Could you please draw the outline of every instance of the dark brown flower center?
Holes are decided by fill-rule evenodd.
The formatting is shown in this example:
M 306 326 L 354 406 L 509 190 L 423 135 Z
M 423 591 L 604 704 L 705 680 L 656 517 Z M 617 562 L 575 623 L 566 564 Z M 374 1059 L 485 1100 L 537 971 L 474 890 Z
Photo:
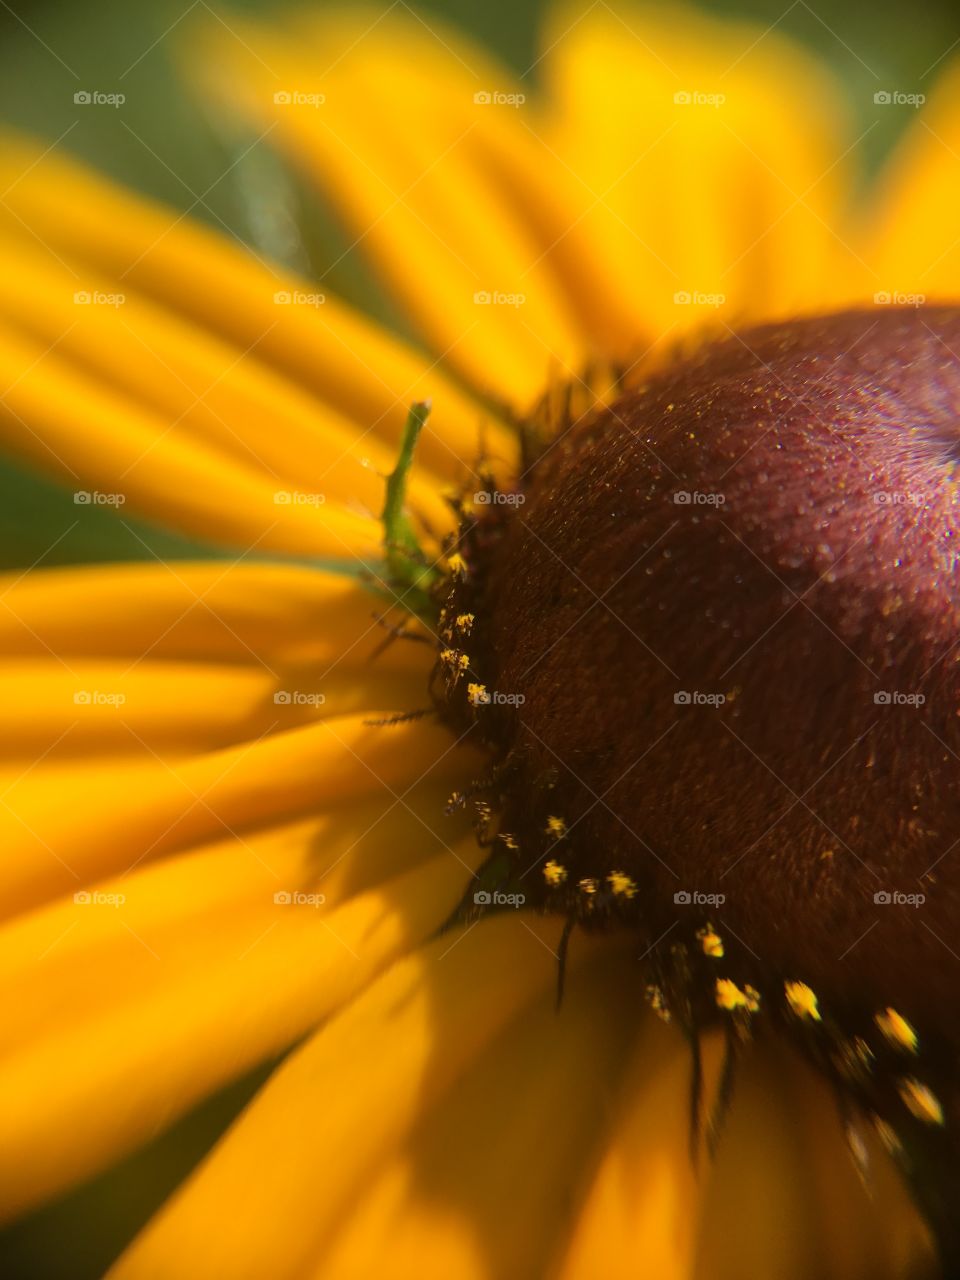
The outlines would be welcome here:
M 454 584 L 445 615 L 447 653 L 442 660 L 449 714 L 474 720 L 502 766 L 487 799 L 499 813 L 499 875 L 534 904 L 565 913 L 586 927 L 634 927 L 650 960 L 654 1000 L 696 1024 L 712 1014 L 745 1024 L 766 1010 L 796 1030 L 916 1160 L 942 1166 L 960 1123 L 955 1065 L 960 1045 L 960 603 L 957 462 L 960 434 L 960 308 L 855 312 L 757 329 L 708 346 L 548 444 L 519 502 L 490 503 L 463 531 L 467 578 Z M 925 1191 L 931 1216 L 942 1214 L 958 1188 Z

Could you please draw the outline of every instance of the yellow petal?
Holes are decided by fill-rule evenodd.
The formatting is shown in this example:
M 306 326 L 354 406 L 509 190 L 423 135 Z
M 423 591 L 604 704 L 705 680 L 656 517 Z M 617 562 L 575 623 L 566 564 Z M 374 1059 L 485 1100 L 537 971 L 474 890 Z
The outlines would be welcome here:
M 372 515 L 357 515 L 313 492 L 297 501 L 267 472 L 226 457 L 189 432 L 172 430 L 167 419 L 65 361 L 44 342 L 8 332 L 0 332 L 0 380 L 5 388 L 0 413 L 3 436 L 9 449 L 45 465 L 73 491 L 80 519 L 85 505 L 99 503 L 122 512 L 126 507 L 168 527 L 244 550 L 277 551 L 315 557 L 377 557 L 383 533 Z
M 310 667 L 284 665 L 272 670 L 260 666 L 182 662 L 65 660 L 61 659 L 0 661 L 0 758 L 16 760 L 24 767 L 36 761 L 103 753 L 117 755 L 150 752 L 179 756 L 261 738 L 325 718 L 394 707 L 397 712 L 429 707 L 426 691 L 431 653 L 423 647 L 424 665 L 418 679 L 369 666 L 366 671 L 354 664 L 340 664 L 326 678 Z
M 401 962 L 281 1067 L 212 1155 L 139 1238 L 111 1274 L 115 1277 L 163 1278 L 187 1255 L 200 1275 L 301 1277 L 383 1166 L 383 1157 L 404 1142 L 426 1107 L 439 1105 L 507 1026 L 536 999 L 547 1010 L 556 1036 L 563 1021 L 552 1014 L 559 922 L 541 922 L 543 939 L 524 927 L 538 924 L 511 916 L 486 920 L 463 934 L 444 934 L 420 955 Z M 595 944 L 587 941 L 571 950 L 571 978 L 595 955 Z M 224 1203 L 232 1206 L 230 1230 L 209 1230 Z M 604 1060 L 615 1032 L 602 1031 L 597 1053 Z M 455 1131 L 446 1131 L 452 1159 L 463 1166 L 463 1154 L 454 1148 Z M 541 1057 L 527 1057 L 527 1071 L 550 1070 Z M 503 1094 L 495 1089 L 486 1117 L 493 1121 Z M 420 1272 L 429 1246 L 420 1236 Z M 577 1051 L 577 1071 L 590 1070 Z M 482 1130 L 485 1115 L 477 1115 L 473 1123 Z M 390 1253 L 380 1259 L 389 1275 Z M 590 1098 L 581 1100 L 589 1118 Z M 520 1106 L 533 1100 L 517 1097 Z M 443 1182 L 434 1191 L 442 1198 Z
M 147 297 L 232 342 L 241 353 L 255 348 L 260 361 L 282 372 L 362 431 L 372 430 L 395 450 L 411 401 L 432 398 L 434 409 L 418 453 L 426 468 L 458 480 L 472 473 L 483 448 L 512 467 L 515 463 L 516 439 L 487 411 L 457 388 L 438 366 L 387 335 L 362 316 L 328 295 L 322 307 L 281 300 L 316 294 L 316 287 L 265 263 L 189 218 L 120 189 L 43 144 L 7 135 L 0 158 L 0 182 L 5 189 L 0 215 L 3 233 L 43 247 L 77 273 L 75 288 L 85 290 L 84 269 L 111 283 L 109 292 L 132 292 Z
M 398 1279 L 421 1275 L 424 1241 L 430 1240 L 431 1262 L 438 1273 L 486 1280 L 543 1275 L 563 1248 L 566 1222 L 610 1115 L 609 1108 L 634 1036 L 637 994 L 626 949 L 613 946 L 586 969 L 571 975 L 559 1017 L 553 992 L 544 992 L 481 1053 L 445 1096 L 425 1098 L 416 1127 L 391 1158 L 387 1157 L 330 1244 L 320 1250 L 312 1274 L 318 1278 L 376 1271 Z M 654 1262 L 661 1255 L 659 1230 L 634 1259 Z M 609 1274 L 601 1252 L 591 1274 Z M 445 1053 L 444 1028 L 439 1026 L 436 1053 Z
M 662 1280 L 689 1280 L 697 1241 L 692 1226 L 698 1216 L 706 1173 L 706 1153 L 700 1150 L 696 1164 L 692 1157 L 692 1059 L 689 1044 L 679 1032 L 646 1013 L 620 1092 L 620 1098 L 592 1184 L 577 1215 L 571 1240 L 557 1275 L 563 1280 L 579 1280 L 599 1273 L 611 1280 L 635 1277 L 639 1267 Z M 704 1045 L 704 1097 L 709 1099 L 715 1087 L 720 1055 L 717 1043 Z
M 835 89 L 819 67 L 776 33 L 747 25 L 719 21 L 690 9 L 648 10 L 606 3 L 583 12 L 570 5 L 553 11 L 543 41 L 545 83 L 556 104 L 550 144 L 566 160 L 577 222 L 572 234 L 586 247 L 595 289 L 623 319 L 617 347 L 652 341 L 707 323 L 721 327 L 827 305 L 848 293 L 847 276 L 859 269 L 856 251 L 848 246 L 842 215 L 849 197 L 850 139 Z
M 342 505 L 357 514 L 380 515 L 384 494 L 383 478 L 395 461 L 385 443 L 369 430 L 361 430 L 260 360 L 256 343 L 245 351 L 141 297 L 127 284 L 118 292 L 115 283 L 74 263 L 73 267 L 18 239 L 0 237 L 0 333 L 21 341 L 7 352 L 6 380 L 15 384 L 27 371 L 17 369 L 18 351 L 43 375 L 48 349 L 79 372 L 119 392 L 140 416 L 155 423 L 156 434 L 140 461 L 129 467 L 118 449 L 113 481 L 88 474 L 89 436 L 100 428 L 94 419 L 82 437 L 66 431 L 37 434 L 40 424 L 10 416 L 2 421 L 8 442 L 39 464 L 49 463 L 52 449 L 71 469 L 70 477 L 87 489 L 99 481 L 127 493 L 135 479 L 148 485 L 166 448 L 190 438 L 218 453 L 230 467 L 258 473 L 277 492 L 305 493 L 324 500 L 323 518 Z M 438 480 L 415 469 L 407 494 L 412 506 L 439 530 L 450 524 L 450 512 L 441 499 Z
M 696 1276 L 707 1280 L 776 1274 L 778 1279 L 899 1280 L 935 1274 L 930 1236 L 878 1142 L 869 1140 L 872 1191 L 863 1186 L 846 1145 L 833 1094 L 825 1083 L 782 1046 L 769 1045 L 749 1055 L 740 1072 L 729 1118 L 705 1199 Z
M 368 715 L 341 716 L 207 753 L 163 759 L 146 750 L 137 757 L 104 757 L 90 761 L 42 762 L 25 768 L 21 762 L 0 764 L 0 827 L 6 851 L 0 873 L 3 913 L 13 913 L 139 863 L 226 833 L 237 834 L 365 795 L 398 797 L 406 787 L 427 776 L 459 782 L 480 768 L 473 754 L 457 750 L 447 729 L 422 722 L 382 727 L 368 724 Z
M 531 100 L 508 106 L 511 97 L 532 98 L 531 92 L 483 53 L 433 21 L 427 26 L 362 12 L 357 16 L 340 13 L 326 22 L 306 22 L 289 37 L 277 31 L 243 27 L 240 40 L 216 26 L 195 64 L 211 91 L 234 114 L 239 104 L 259 131 L 269 129 L 271 142 L 283 147 L 334 203 L 388 285 L 433 349 L 483 391 L 524 404 L 538 395 L 550 371 L 579 372 L 591 343 L 549 255 L 550 242 L 542 238 L 501 159 L 504 135 L 535 136 L 542 127 Z
M 322 678 L 344 663 L 374 670 L 372 659 L 385 634 L 375 619 L 388 611 L 391 602 L 340 575 L 282 565 L 213 561 L 94 566 L 0 575 L 0 654 L 25 656 L 80 655 L 256 663 L 268 668 L 286 662 L 310 666 Z M 419 646 L 398 641 L 376 658 L 375 670 L 420 672 L 424 658 Z
M 960 85 L 960 65 L 954 64 L 938 77 L 930 102 L 915 115 L 883 172 L 865 210 L 864 220 L 870 265 L 873 269 L 872 287 L 884 301 L 917 305 L 928 299 L 955 300 L 960 290 L 960 253 L 954 213 L 960 193 L 960 113 L 956 104 Z M 892 106 L 878 107 L 881 111 L 895 110 Z
M 364 986 L 383 965 L 439 926 L 461 896 L 477 846 L 469 836 L 459 858 L 444 849 L 421 866 L 331 908 L 318 900 L 323 880 L 280 881 L 265 867 L 256 868 L 241 847 L 175 859 L 94 889 L 90 898 L 59 904 L 0 933 L 0 983 L 10 968 L 13 981 L 4 986 L 4 1045 L 0 1058 L 0 1203 L 4 1217 L 15 1214 L 113 1162 L 214 1090 L 280 1051 Z M 342 846 L 351 833 L 332 824 L 326 836 Z M 420 843 L 438 845 L 425 829 Z M 301 878 L 310 860 L 301 849 Z

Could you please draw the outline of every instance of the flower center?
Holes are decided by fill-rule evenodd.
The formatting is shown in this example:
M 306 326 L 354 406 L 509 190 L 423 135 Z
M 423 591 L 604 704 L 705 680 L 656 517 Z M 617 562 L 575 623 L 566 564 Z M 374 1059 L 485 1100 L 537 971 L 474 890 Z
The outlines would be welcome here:
M 449 586 L 440 663 L 445 714 L 474 730 L 494 751 L 497 766 L 480 806 L 496 811 L 499 852 L 493 873 L 536 906 L 561 913 L 587 928 L 635 929 L 650 969 L 653 1003 L 695 1028 L 711 1017 L 727 1018 L 741 1034 L 764 1011 L 792 1030 L 877 1120 L 889 1141 L 942 1172 L 954 1156 L 960 1105 L 953 1068 L 960 1048 L 960 948 L 957 941 L 960 838 L 960 602 L 957 572 L 960 308 L 850 313 L 759 328 L 704 347 L 546 444 L 521 495 L 503 495 L 465 518 L 459 548 L 464 564 Z M 922 1192 L 930 1218 L 947 1220 L 957 1173 Z

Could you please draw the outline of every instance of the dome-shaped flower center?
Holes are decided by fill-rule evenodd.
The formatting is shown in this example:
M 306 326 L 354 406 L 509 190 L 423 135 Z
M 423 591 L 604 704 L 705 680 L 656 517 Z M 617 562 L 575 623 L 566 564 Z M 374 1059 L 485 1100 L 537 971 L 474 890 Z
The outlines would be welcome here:
M 900 1141 L 939 1165 L 960 1119 L 954 1074 L 960 1042 L 960 596 L 957 465 L 960 431 L 960 309 L 856 312 L 765 327 L 708 345 L 547 444 L 519 501 L 491 502 L 465 525 L 461 551 L 467 564 L 446 605 L 443 669 L 449 714 L 469 718 L 496 751 L 500 768 L 486 799 L 499 814 L 499 876 L 531 901 L 591 927 L 633 927 L 650 966 L 653 999 L 694 1024 L 715 1015 L 746 1023 L 767 1011 L 796 1031 Z

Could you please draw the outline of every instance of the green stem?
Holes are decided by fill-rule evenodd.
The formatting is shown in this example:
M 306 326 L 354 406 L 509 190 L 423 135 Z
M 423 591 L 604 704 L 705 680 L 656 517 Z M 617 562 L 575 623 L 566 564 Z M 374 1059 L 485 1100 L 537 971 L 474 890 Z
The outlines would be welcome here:
M 385 561 L 391 584 L 403 588 L 405 600 L 409 596 L 410 610 L 422 616 L 432 611 L 429 590 L 438 573 L 427 562 L 412 524 L 405 510 L 406 488 L 419 437 L 431 409 L 430 401 L 412 403 L 402 434 L 400 450 L 395 468 L 387 479 L 385 501 L 381 519 L 384 529 Z

